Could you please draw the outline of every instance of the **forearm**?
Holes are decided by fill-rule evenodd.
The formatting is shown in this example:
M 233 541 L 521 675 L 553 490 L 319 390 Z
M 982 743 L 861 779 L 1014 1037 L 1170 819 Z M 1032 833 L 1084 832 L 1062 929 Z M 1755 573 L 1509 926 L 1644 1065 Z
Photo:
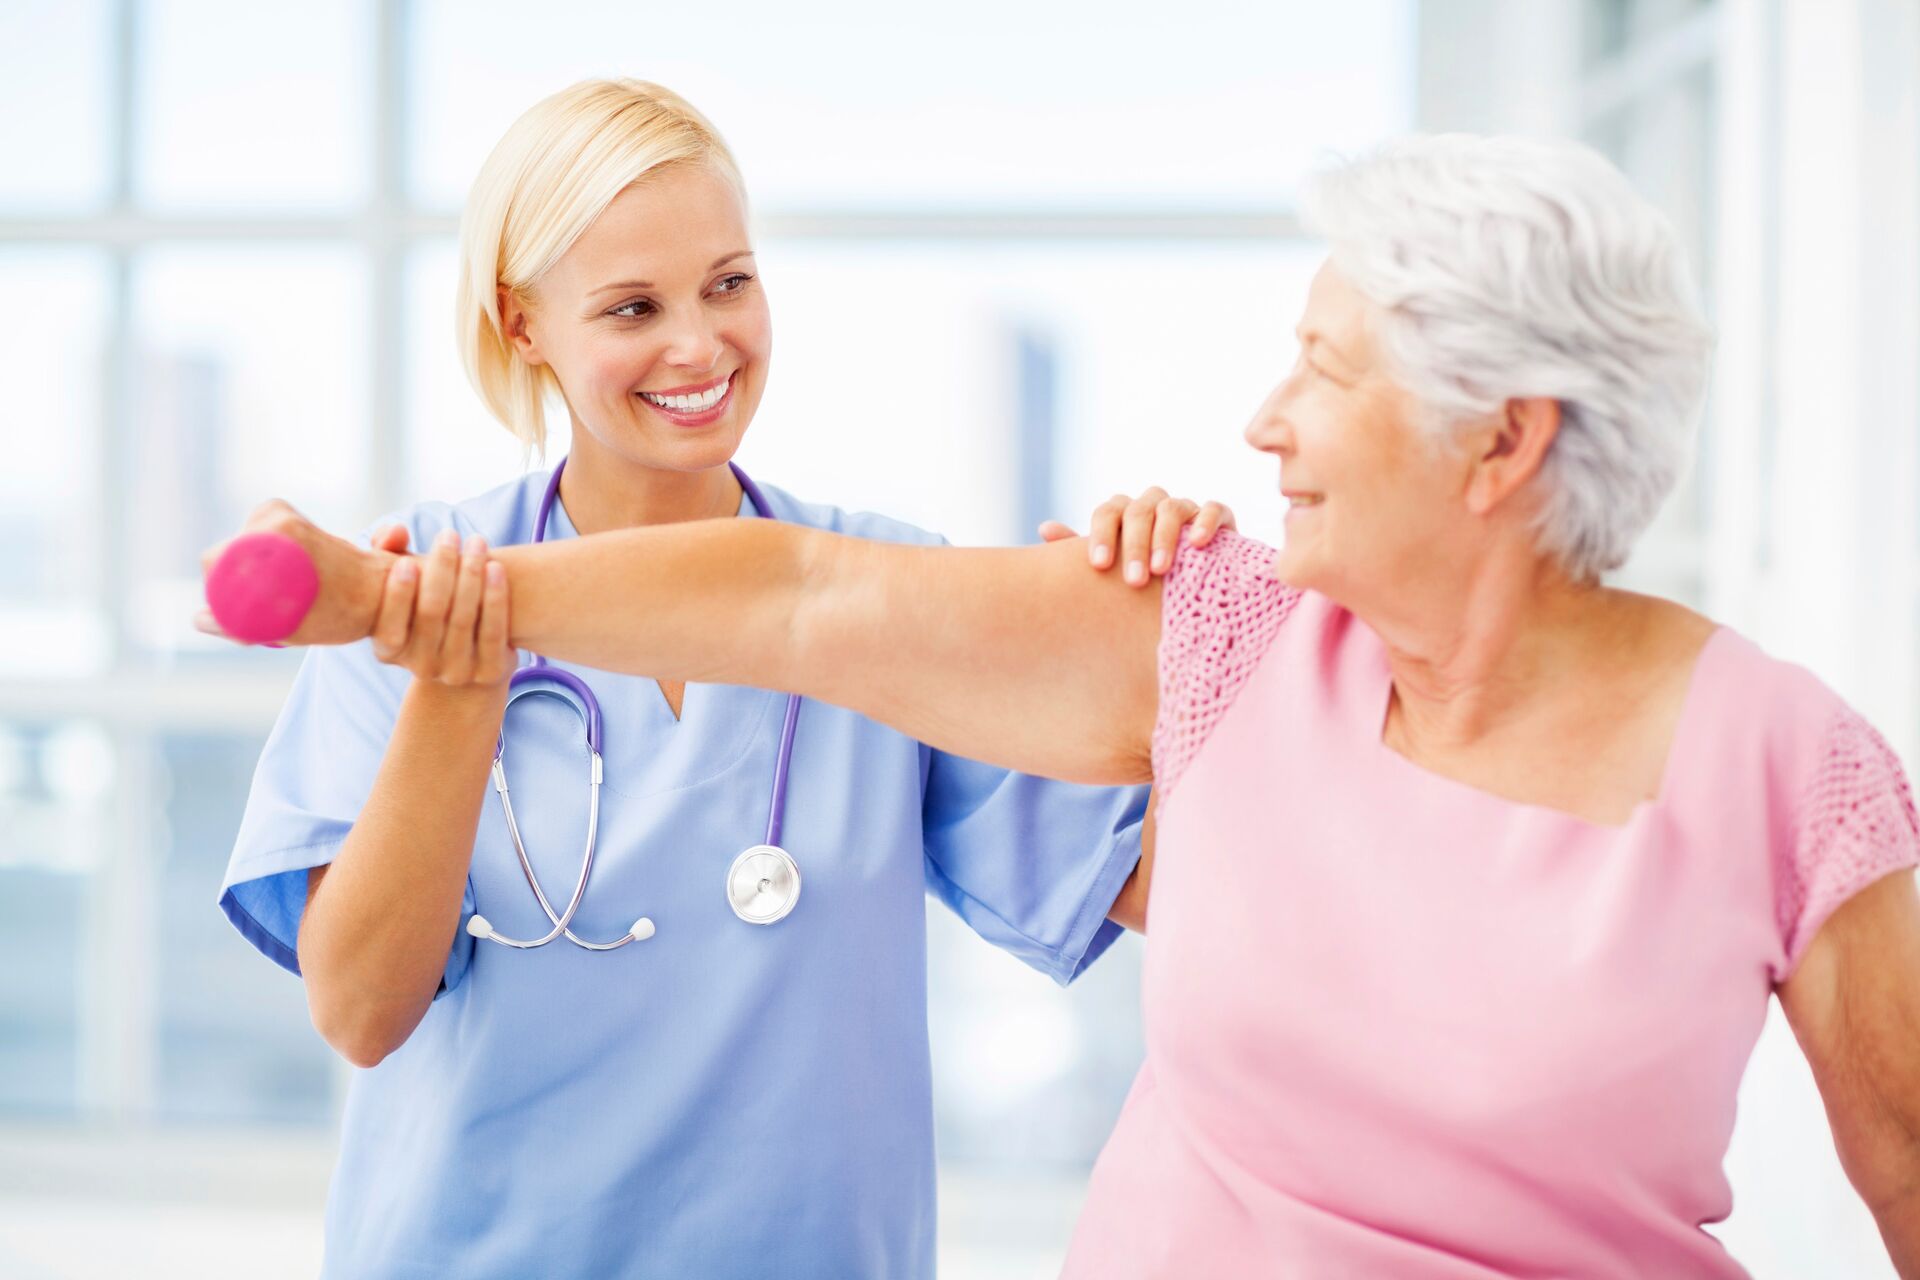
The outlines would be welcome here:
M 1916 1168 L 1915 1182 L 1893 1197 L 1873 1206 L 1874 1216 L 1894 1267 L 1903 1280 L 1920 1280 L 1920 1168 Z
M 372 792 L 334 862 L 315 880 L 298 935 L 299 956 L 313 1022 L 324 1038 L 357 1066 L 371 1066 L 406 1040 L 433 1000 L 456 931 L 473 844 L 506 692 L 505 685 L 452 688 L 417 679 L 408 690 Z

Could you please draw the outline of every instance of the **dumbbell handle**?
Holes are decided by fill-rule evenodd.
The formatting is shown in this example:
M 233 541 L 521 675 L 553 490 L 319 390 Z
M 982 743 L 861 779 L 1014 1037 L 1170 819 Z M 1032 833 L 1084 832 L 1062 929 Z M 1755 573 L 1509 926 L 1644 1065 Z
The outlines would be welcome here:
M 228 544 L 207 575 L 205 585 L 206 601 L 221 629 L 237 640 L 263 644 L 284 641 L 298 629 L 319 593 L 319 576 L 310 554 L 292 538 L 280 533 L 257 532 L 241 535 Z

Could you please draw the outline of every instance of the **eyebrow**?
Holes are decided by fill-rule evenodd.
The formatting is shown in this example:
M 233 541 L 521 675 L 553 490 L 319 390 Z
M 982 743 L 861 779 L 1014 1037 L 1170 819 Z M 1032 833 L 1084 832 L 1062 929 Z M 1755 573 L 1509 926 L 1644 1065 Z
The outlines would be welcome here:
M 588 296 L 594 296 L 611 291 L 637 289 L 644 290 L 656 287 L 650 282 L 635 280 L 607 284 L 597 288 Z M 750 249 L 742 249 L 723 256 L 712 263 L 707 270 L 711 272 L 728 263 L 743 257 L 751 256 L 754 251 Z

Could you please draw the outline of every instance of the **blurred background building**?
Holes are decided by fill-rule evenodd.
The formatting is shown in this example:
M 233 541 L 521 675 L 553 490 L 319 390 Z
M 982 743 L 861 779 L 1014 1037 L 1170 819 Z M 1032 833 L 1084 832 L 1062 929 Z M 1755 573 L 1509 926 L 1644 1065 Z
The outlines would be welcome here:
M 536 7 L 493 0 L 0 0 L 0 386 L 0 1065 L 0 1275 L 311 1275 L 345 1068 L 311 1032 L 298 984 L 246 948 L 212 905 L 254 761 L 297 657 L 211 646 L 191 631 L 199 552 L 273 494 L 344 530 L 420 499 L 467 497 L 516 473 L 520 454 L 466 389 L 451 346 L 452 241 L 466 184 L 507 122 L 538 98 L 587 74 L 639 74 L 687 93 L 734 143 L 750 186 L 780 355 L 743 462 L 803 497 L 890 513 L 973 543 L 1027 540 L 1035 523 L 1150 484 L 1230 502 L 1251 534 L 1280 536 L 1274 467 L 1240 443 L 1239 427 L 1294 358 L 1291 330 L 1318 254 L 1293 217 L 1298 180 L 1319 163 L 1414 127 L 1563 133 L 1598 144 L 1680 225 L 1721 338 L 1697 465 L 1622 580 L 1685 599 L 1820 672 L 1920 762 L 1920 9 L 1910 0 L 1353 0 L 1338 5 L 1192 0 L 1178 7 L 978 0 L 947 12 L 862 0 L 698 6 L 554 0 Z M 943 1186 L 943 1276 L 1052 1276 L 1090 1165 L 1140 1057 L 1135 939 L 1064 993 L 933 910 L 934 1031 Z M 1891 1276 L 1868 1216 L 1845 1187 L 1806 1068 L 1776 1018 L 1750 1070 L 1730 1167 L 1739 1208 L 1719 1233 L 1758 1276 Z

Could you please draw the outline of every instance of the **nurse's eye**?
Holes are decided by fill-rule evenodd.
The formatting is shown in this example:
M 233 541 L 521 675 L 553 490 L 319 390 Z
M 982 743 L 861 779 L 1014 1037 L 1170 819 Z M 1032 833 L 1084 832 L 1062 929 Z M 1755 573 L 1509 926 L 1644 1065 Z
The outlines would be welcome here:
M 651 314 L 657 309 L 651 301 L 643 298 L 623 303 L 607 312 L 609 316 L 626 319 L 641 319 Z
M 753 280 L 754 276 L 744 273 L 734 273 L 723 278 L 715 284 L 713 292 L 722 295 L 733 294 L 741 291 Z

